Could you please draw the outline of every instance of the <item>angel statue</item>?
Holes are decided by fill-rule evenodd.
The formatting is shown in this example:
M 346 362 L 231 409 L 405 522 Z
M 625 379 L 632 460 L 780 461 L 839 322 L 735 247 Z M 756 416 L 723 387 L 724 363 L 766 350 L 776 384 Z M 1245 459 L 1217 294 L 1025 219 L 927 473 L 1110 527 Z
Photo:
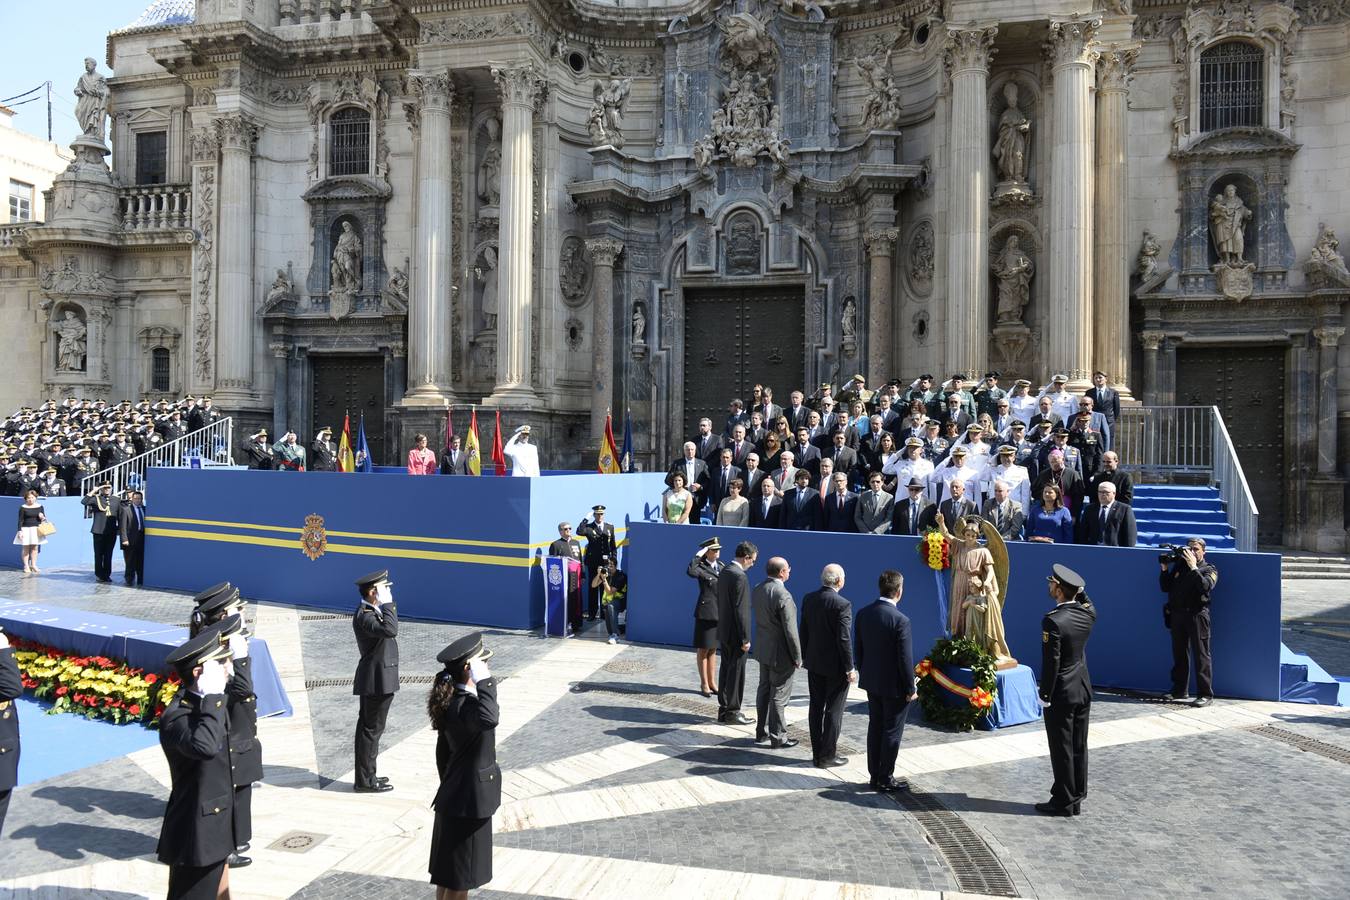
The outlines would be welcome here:
M 588 129 L 596 146 L 608 144 L 618 149 L 623 147 L 624 141 L 621 131 L 622 121 L 631 87 L 631 78 L 615 78 L 605 82 L 597 81 L 594 86 L 594 103 L 590 111 L 588 122 Z
M 950 595 L 952 599 L 948 626 L 953 637 L 963 637 L 971 640 L 995 656 L 999 668 L 1008 668 L 1016 665 L 1006 641 L 1002 611 L 1008 583 L 1009 567 L 1007 550 L 1001 536 L 992 523 L 975 516 L 958 518 L 955 524 L 956 538 L 948 531 L 942 513 L 936 515 L 937 528 L 952 547 L 951 570 L 953 574 Z M 980 546 L 979 541 L 982 533 L 986 540 L 986 546 Z

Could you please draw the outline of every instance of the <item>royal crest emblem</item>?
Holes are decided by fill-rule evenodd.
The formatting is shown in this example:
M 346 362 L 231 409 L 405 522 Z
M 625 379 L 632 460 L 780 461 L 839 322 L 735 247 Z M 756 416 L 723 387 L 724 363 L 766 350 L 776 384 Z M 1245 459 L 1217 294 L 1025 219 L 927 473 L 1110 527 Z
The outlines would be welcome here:
M 552 566 L 549 571 L 549 581 L 555 588 L 561 585 L 563 580 L 563 574 L 561 566 Z
M 311 514 L 306 517 L 301 536 L 301 550 L 312 562 L 324 554 L 327 543 L 324 518 L 317 514 Z

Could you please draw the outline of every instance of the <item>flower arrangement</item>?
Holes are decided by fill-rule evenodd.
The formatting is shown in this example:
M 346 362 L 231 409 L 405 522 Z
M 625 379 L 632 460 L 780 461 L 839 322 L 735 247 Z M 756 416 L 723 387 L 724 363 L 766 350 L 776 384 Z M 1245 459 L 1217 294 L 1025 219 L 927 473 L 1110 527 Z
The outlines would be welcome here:
M 182 686 L 176 673 L 165 676 L 130 667 L 124 661 L 102 656 L 77 656 L 33 641 L 11 638 L 23 686 L 36 698 L 53 702 L 48 714 L 73 713 L 118 724 L 136 722 L 155 728 L 163 711 Z
M 969 639 L 938 639 L 927 658 L 915 665 L 919 698 L 927 721 L 962 731 L 973 730 L 981 718 L 987 715 L 994 702 L 997 691 L 996 661 L 993 655 Z M 968 688 L 952 680 L 942 670 L 942 666 L 971 668 L 974 686 Z M 964 697 L 968 702 L 958 706 L 948 706 L 943 700 L 944 692 Z
M 950 568 L 951 564 L 950 544 L 940 531 L 934 528 L 929 528 L 925 533 L 917 546 L 918 553 L 928 567 L 936 571 L 942 571 Z

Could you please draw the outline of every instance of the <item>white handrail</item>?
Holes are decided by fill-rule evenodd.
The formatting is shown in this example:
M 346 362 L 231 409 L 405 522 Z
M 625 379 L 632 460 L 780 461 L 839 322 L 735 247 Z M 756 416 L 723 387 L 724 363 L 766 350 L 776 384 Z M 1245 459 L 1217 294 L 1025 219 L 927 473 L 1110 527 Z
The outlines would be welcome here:
M 1219 489 L 1226 508 L 1229 521 L 1234 530 L 1236 548 L 1243 552 L 1254 552 L 1257 547 L 1257 522 L 1259 513 L 1239 459 L 1218 407 L 1211 407 L 1213 435 L 1212 443 L 1213 463 L 1213 478 Z
M 146 474 L 151 467 L 190 467 L 192 458 L 200 458 L 213 464 L 232 464 L 232 417 L 224 417 L 202 428 L 84 478 L 81 485 L 81 496 L 87 496 L 98 484 L 111 483 L 115 495 L 128 488 L 146 492 Z

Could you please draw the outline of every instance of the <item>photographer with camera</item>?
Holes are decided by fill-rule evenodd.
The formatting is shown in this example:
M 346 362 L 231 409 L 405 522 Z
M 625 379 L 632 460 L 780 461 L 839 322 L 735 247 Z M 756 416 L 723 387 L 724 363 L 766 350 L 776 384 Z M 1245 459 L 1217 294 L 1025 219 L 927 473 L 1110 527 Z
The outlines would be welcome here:
M 613 567 L 611 557 L 606 556 L 601 559 L 591 583 L 592 590 L 599 592 L 602 612 L 608 635 L 608 643 L 613 644 L 618 642 L 619 629 L 617 619 L 618 613 L 626 609 L 627 577 L 622 571 Z
M 1189 654 L 1194 657 L 1197 689 L 1193 706 L 1206 707 L 1213 699 L 1212 677 L 1210 595 L 1218 580 L 1217 568 L 1205 561 L 1205 541 L 1199 538 L 1191 538 L 1185 547 L 1170 547 L 1170 552 L 1160 555 L 1160 588 L 1169 595 L 1163 611 L 1164 622 L 1171 632 L 1174 664 L 1171 672 L 1172 690 L 1163 697 L 1167 700 L 1185 700 L 1188 695 L 1189 679 Z

